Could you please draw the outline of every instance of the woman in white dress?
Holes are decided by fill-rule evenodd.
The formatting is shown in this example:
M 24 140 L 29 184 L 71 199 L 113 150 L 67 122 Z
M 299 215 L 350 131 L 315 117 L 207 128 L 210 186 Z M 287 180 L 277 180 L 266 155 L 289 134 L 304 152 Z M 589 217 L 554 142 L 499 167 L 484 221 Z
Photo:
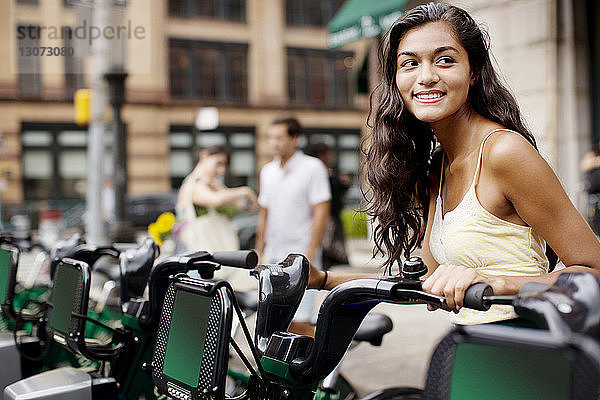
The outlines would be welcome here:
M 183 223 L 177 238 L 186 251 L 198 250 L 215 251 L 235 250 L 240 248 L 236 232 L 225 215 L 218 213 L 215 208 L 228 205 L 234 205 L 240 208 L 257 208 L 257 197 L 253 190 L 247 186 L 228 188 L 219 180 L 225 173 L 229 165 L 230 153 L 228 147 L 217 145 L 200 150 L 198 163 L 193 170 L 184 180 L 179 190 L 176 208 L 177 218 Z

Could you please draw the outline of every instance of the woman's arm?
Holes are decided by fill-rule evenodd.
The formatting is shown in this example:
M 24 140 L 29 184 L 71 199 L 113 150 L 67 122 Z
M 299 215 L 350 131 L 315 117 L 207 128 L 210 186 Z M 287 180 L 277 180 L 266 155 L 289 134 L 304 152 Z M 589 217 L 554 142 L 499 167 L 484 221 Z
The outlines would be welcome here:
M 310 266 L 309 279 L 307 288 L 312 289 L 321 289 L 330 290 L 342 283 L 350 280 L 362 278 L 369 278 L 378 277 L 378 274 L 356 273 L 345 273 L 329 271 L 325 272 L 314 267 L 311 262 Z
M 247 198 L 251 204 L 256 204 L 256 196 L 250 187 L 244 186 L 233 188 L 221 187 L 216 189 L 212 188 L 207 184 L 202 182 L 195 182 L 192 191 L 192 200 L 195 205 L 207 207 L 217 207 L 230 204 L 233 204 L 242 199 Z
M 539 233 L 554 250 L 567 268 L 539 278 L 541 282 L 554 282 L 558 274 L 565 271 L 582 271 L 593 272 L 600 276 L 600 243 L 589 226 L 571 202 L 554 172 L 537 151 L 525 143 L 524 139 L 516 135 L 498 135 L 490 147 L 488 157 L 493 179 L 499 186 L 522 220 Z M 509 291 L 517 291 L 524 281 L 520 278 L 512 278 L 516 285 L 511 285 L 511 279 L 506 280 Z

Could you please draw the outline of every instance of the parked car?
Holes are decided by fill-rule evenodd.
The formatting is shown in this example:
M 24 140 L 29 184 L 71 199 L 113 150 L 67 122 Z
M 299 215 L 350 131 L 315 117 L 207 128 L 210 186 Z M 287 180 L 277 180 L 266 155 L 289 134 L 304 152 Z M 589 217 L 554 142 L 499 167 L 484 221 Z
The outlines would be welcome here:
M 144 228 L 156 220 L 158 216 L 164 212 L 171 212 L 175 213 L 175 207 L 177 199 L 177 192 L 169 192 L 167 193 L 159 193 L 139 195 L 129 195 L 127 201 L 127 210 L 130 223 L 135 227 L 140 228 Z

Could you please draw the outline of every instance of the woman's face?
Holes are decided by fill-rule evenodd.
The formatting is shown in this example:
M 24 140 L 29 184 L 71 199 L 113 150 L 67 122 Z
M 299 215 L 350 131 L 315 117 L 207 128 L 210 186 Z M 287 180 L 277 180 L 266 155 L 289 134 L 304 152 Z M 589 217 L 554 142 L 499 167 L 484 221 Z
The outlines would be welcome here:
M 228 165 L 227 158 L 226 154 L 220 153 L 211 155 L 207 155 L 203 162 L 206 163 L 206 170 L 207 174 L 209 174 L 211 178 L 215 178 L 225 175 Z
M 469 106 L 467 102 L 469 89 L 474 80 L 471 75 L 471 71 L 467 51 L 455 37 L 451 26 L 445 22 L 440 21 L 425 24 L 407 31 L 399 43 L 397 53 L 396 85 L 407 108 L 417 119 L 430 123 L 441 121 L 453 115 L 462 108 Z

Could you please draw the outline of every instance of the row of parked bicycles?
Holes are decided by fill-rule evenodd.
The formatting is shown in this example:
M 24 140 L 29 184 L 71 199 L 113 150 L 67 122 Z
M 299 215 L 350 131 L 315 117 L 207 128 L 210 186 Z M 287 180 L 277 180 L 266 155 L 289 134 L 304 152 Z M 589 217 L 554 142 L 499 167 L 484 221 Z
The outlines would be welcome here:
M 423 292 L 420 279 L 428 270 L 418 257 L 405 261 L 398 276 L 356 279 L 340 285 L 328 293 L 319 310 L 314 338 L 286 332 L 308 284 L 309 264 L 304 255 L 292 254 L 279 264 L 257 265 L 258 257 L 253 251 L 221 252 L 195 252 L 159 259 L 159 248 L 150 238 L 139 244 L 88 245 L 77 235 L 46 249 L 27 238 L 0 233 L 0 382 L 6 399 L 215 399 L 332 400 L 357 398 L 351 384 L 339 372 L 340 362 L 347 351 L 360 341 L 378 345 L 393 326 L 389 317 L 371 312 L 381 302 L 398 305 L 429 304 L 445 308 L 445 298 Z M 380 390 L 362 399 L 600 399 L 600 280 L 588 273 L 563 273 L 554 285 L 526 284 L 517 296 L 495 296 L 488 285 L 476 284 L 467 291 L 464 306 L 484 311 L 494 304 L 512 305 L 520 319 L 502 323 L 454 327 L 440 342 L 432 355 L 424 388 L 395 387 Z M 257 289 L 238 293 L 229 281 L 212 279 L 220 268 L 244 268 L 257 279 Z M 27 277 L 19 273 L 21 254 L 35 251 L 39 254 Z M 244 368 L 233 367 L 234 356 Z

